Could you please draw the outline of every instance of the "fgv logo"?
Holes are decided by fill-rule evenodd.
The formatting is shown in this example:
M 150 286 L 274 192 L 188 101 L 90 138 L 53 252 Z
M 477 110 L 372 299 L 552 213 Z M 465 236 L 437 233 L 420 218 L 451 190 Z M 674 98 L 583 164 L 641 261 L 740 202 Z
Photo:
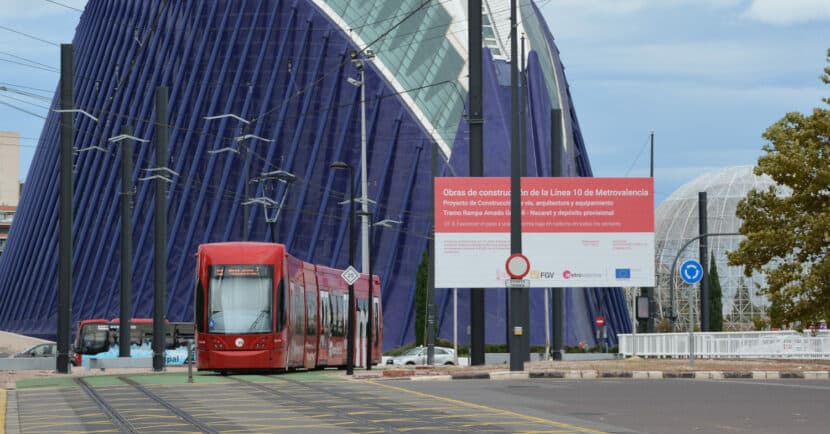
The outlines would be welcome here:
M 551 279 L 555 278 L 555 274 L 556 273 L 548 271 L 532 270 L 530 272 L 530 278 L 533 279 Z
M 631 270 L 628 268 L 619 268 L 615 269 L 615 275 L 616 279 L 630 279 L 631 277 Z

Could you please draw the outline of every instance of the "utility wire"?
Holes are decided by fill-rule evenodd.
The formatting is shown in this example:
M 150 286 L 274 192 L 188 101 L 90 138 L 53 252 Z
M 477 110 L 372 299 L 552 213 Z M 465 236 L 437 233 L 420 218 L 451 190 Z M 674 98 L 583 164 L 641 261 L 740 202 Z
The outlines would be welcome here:
M 46 2 L 61 6 L 65 8 L 73 10 L 79 12 L 84 12 L 84 10 L 76 8 L 66 4 L 57 1 L 51 0 L 43 0 L 46 1 Z
M 336 67 L 308 85 L 303 89 L 297 92 L 288 98 L 281 104 L 265 112 L 251 120 L 251 124 L 268 115 L 280 109 L 290 102 L 292 99 L 305 93 L 337 71 L 343 66 L 349 63 L 352 59 L 347 59 L 342 62 Z M 386 36 L 393 30 L 401 25 L 431 2 L 433 0 L 425 0 L 423 3 L 409 13 L 402 19 L 384 32 L 371 42 L 357 52 L 357 56 L 364 52 Z
M 29 38 L 35 40 L 52 45 L 57 46 L 61 45 L 60 44 L 37 37 L 30 34 L 15 30 L 2 25 L 0 25 L 0 29 L 5 30 L 9 32 L 15 33 Z
M 0 100 L 0 104 L 7 106 L 11 108 L 31 115 L 45 120 L 47 118 L 46 117 L 36 113 L 30 111 L 19 107 L 9 103 Z

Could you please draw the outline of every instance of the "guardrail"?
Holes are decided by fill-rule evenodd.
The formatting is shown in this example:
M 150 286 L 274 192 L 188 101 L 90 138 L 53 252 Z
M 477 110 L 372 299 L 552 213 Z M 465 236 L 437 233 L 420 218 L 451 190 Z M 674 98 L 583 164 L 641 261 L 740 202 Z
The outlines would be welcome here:
M 791 331 L 779 332 L 702 332 L 694 333 L 694 357 L 707 358 L 782 358 L 805 359 L 830 359 L 830 335 L 823 333 L 816 337 Z M 645 357 L 676 358 L 689 358 L 689 333 L 649 333 L 647 334 L 618 334 L 620 355 L 629 356 L 635 355 Z
M 37 357 L 35 358 L 0 358 L 0 371 L 11 370 L 19 371 L 26 370 L 56 370 L 56 357 Z

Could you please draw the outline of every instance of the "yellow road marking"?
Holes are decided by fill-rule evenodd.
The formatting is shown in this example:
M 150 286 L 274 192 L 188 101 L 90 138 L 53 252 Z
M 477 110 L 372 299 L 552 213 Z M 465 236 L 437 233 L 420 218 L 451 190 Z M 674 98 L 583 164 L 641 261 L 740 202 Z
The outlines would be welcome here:
M 376 386 L 427 398 L 433 399 L 473 408 L 482 409 L 540 423 L 565 428 L 582 432 L 604 434 L 604 432 L 580 427 L 573 425 L 548 419 L 527 415 L 511 411 L 468 402 L 410 390 L 403 388 L 379 383 L 372 381 L 367 381 L 367 383 L 372 384 Z
M 491 413 L 468 413 L 464 414 L 451 415 L 433 416 L 429 416 L 433 419 L 448 419 L 461 418 L 484 417 L 498 417 L 501 415 L 495 415 Z
M 81 431 L 64 431 L 64 434 L 84 434 L 99 433 L 120 432 L 116 429 L 111 429 L 109 430 L 105 430 L 85 431 L 87 430 Z
M 387 419 L 373 419 L 369 420 L 369 422 L 374 423 L 379 423 L 398 422 L 411 422 L 417 420 L 413 418 L 389 418 Z
M 5 434 L 5 421 L 6 415 L 7 395 L 7 391 L 4 389 L 0 389 L 0 434 Z
M 370 410 L 368 411 L 363 411 L 347 412 L 348 415 L 356 415 L 375 414 L 386 414 L 397 413 L 389 410 Z

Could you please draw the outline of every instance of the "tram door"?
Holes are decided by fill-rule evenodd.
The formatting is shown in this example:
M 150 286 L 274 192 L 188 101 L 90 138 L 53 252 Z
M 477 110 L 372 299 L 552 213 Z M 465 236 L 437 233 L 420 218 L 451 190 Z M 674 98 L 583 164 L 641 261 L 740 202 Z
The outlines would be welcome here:
M 304 368 L 312 369 L 316 366 L 317 362 L 318 334 L 319 330 L 318 305 L 318 290 L 316 278 L 313 265 L 309 264 L 304 264 L 305 290 L 305 309 L 306 317 L 304 359 Z

